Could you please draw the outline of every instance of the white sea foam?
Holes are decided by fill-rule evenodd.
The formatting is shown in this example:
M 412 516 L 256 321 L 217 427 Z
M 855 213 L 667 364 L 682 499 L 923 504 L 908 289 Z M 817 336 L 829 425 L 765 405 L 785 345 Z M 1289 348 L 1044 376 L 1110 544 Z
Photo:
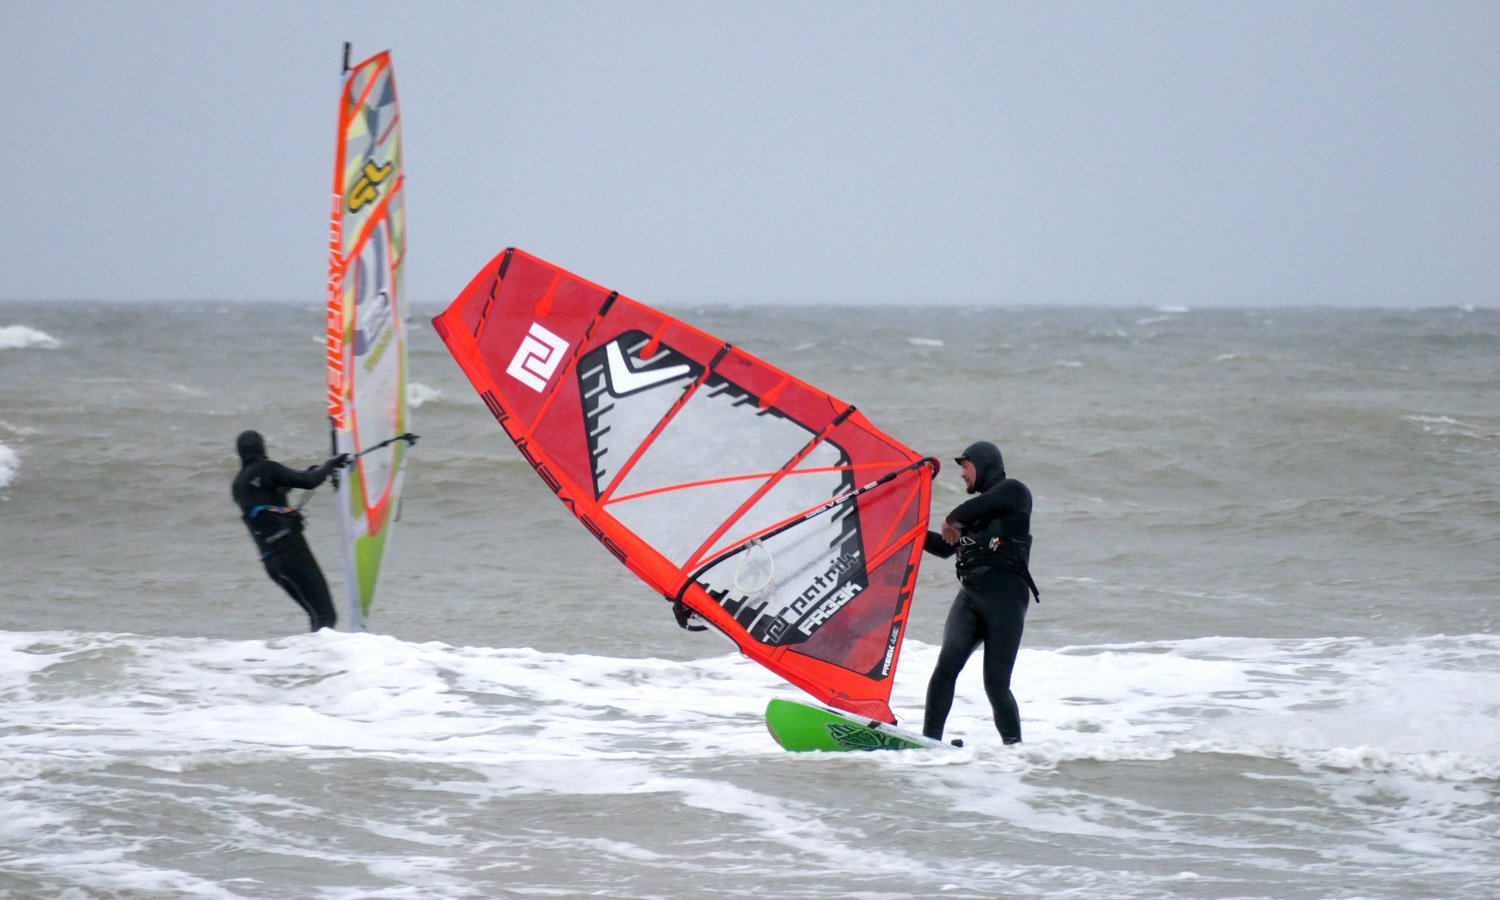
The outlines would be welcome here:
M 284 856 L 305 840 L 290 822 L 336 823 L 385 878 L 411 885 L 435 876 L 453 893 L 484 893 L 464 876 L 477 852 L 493 867 L 582 850 L 670 878 L 734 869 L 740 858 L 721 849 L 735 841 L 822 878 L 858 871 L 920 893 L 955 884 L 973 894 L 1002 881 L 1080 888 L 1098 875 L 1083 868 L 1022 866 L 975 843 L 975 822 L 1000 824 L 1020 842 L 1056 842 L 1148 860 L 1160 845 L 1217 857 L 1251 856 L 1264 868 L 1287 827 L 1315 837 L 1321 856 L 1354 865 L 1399 869 L 1409 846 L 1468 857 L 1474 878 L 1500 871 L 1484 860 L 1489 786 L 1500 777 L 1500 638 L 1483 635 L 1380 644 L 1360 639 L 1272 640 L 1229 638 L 1023 650 L 1015 673 L 1028 739 L 1021 747 L 1001 747 L 983 697 L 978 656 L 963 674 L 948 732 L 968 739 L 964 750 L 940 753 L 786 755 L 767 737 L 760 719 L 767 697 L 801 695 L 737 654 L 678 661 L 412 643 L 378 635 L 323 633 L 269 641 L 223 641 L 67 632 L 0 634 L 0 719 L 7 723 L 7 753 L 0 761 L 0 835 L 32 860 L 27 871 L 96 889 L 197 890 L 223 884 L 175 861 L 146 864 L 152 846 L 127 826 L 144 797 L 186 820 L 215 823 L 256 854 Z M 1215 807 L 1216 827 L 1199 827 L 1190 814 L 1131 799 L 1130 780 L 1191 778 L 1204 770 L 1209 791 L 1249 778 L 1264 781 L 1255 808 Z M 892 705 L 915 716 L 937 647 L 909 640 Z M 617 810 L 636 825 L 549 832 L 545 823 L 574 810 Z M 671 821 L 697 822 L 717 855 L 671 840 Z M 321 774 L 364 772 L 335 792 L 308 791 Z M 925 850 L 886 840 L 887 826 L 899 820 Z M 1124 893 L 1153 894 L 1161 884 L 1137 870 Z M 493 819 L 489 809 L 523 810 L 527 828 Z M 1327 809 L 1315 823 L 1299 819 L 1311 796 Z M 1405 817 L 1394 823 L 1371 795 L 1402 805 Z M 1296 879 L 1299 861 L 1274 864 Z
M 945 342 L 939 339 L 916 337 L 911 337 L 907 339 L 907 343 L 914 346 L 927 347 L 941 347 L 945 346 Z
M 1443 415 L 1403 415 L 1401 420 L 1415 423 L 1424 433 L 1442 436 L 1451 436 L 1484 440 L 1492 439 L 1500 435 L 1487 431 L 1480 425 Z
M 8 486 L 14 478 L 20 466 L 20 461 L 18 453 L 4 443 L 0 441 L 0 488 Z
M 41 429 L 33 427 L 18 425 L 6 420 L 0 419 L 0 428 L 14 435 L 22 437 L 28 437 L 37 435 L 42 433 Z
M 61 342 L 44 332 L 24 325 L 0 326 L 0 349 L 20 349 L 33 348 L 54 349 L 61 346 Z
M 1500 777 L 1500 644 L 1500 638 L 1483 635 L 1466 638 L 1429 638 L 1389 647 L 1361 640 L 1280 641 L 1224 638 L 1022 655 L 1018 669 L 1033 665 L 1035 683 L 1048 685 L 1045 708 L 1037 710 L 1044 741 L 1067 734 L 1068 755 L 1092 748 L 1106 760 L 1139 753 L 1229 752 L 1280 759 L 1316 769 L 1337 760 L 1340 767 L 1402 772 L 1436 779 L 1462 781 Z
M 757 725 L 767 694 L 785 692 L 774 676 L 735 655 L 685 662 L 414 644 L 381 635 L 324 633 L 263 643 L 0 633 L 8 721 L 63 721 L 103 731 L 97 751 L 157 754 L 162 746 L 220 752 L 248 749 L 336 747 L 373 752 L 421 752 L 437 759 L 496 749 L 495 737 L 505 734 L 506 753 L 613 755 L 629 745 L 672 745 L 688 729 L 695 741 L 674 751 L 693 756 L 774 751 Z M 1077 760 L 1160 759 L 1186 752 L 1228 752 L 1286 760 L 1310 767 L 1360 768 L 1457 782 L 1500 776 L 1500 637 L 1480 635 L 1383 646 L 1360 640 L 1285 641 L 1218 638 L 1178 642 L 1022 651 L 1015 674 L 1029 728 L 1022 751 L 994 757 L 1042 766 Z M 36 706 L 24 702 L 31 679 L 55 664 L 84 665 L 121 652 L 134 657 L 138 679 L 115 688 L 100 681 L 88 694 Z M 968 737 L 972 748 L 995 743 L 976 659 L 963 674 L 949 733 Z M 919 676 L 900 680 L 892 704 L 898 710 L 919 711 L 925 686 Z M 925 673 L 935 660 L 936 648 L 911 640 L 902 658 L 906 671 Z
M 441 390 L 416 382 L 409 382 L 407 389 L 408 402 L 412 408 L 417 408 L 428 402 L 440 400 L 443 395 Z

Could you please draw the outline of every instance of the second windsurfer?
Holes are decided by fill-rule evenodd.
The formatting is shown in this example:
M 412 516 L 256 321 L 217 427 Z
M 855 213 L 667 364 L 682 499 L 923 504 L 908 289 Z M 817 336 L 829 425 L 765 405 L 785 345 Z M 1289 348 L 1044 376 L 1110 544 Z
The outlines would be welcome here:
M 237 448 L 242 464 L 232 486 L 232 495 L 261 555 L 268 576 L 285 590 L 308 615 L 311 631 L 335 627 L 337 619 L 325 577 L 303 535 L 303 520 L 300 512 L 287 505 L 289 488 L 312 489 L 323 483 L 335 469 L 348 463 L 349 455 L 342 454 L 329 459 L 319 466 L 299 471 L 267 458 L 263 436 L 254 430 L 242 432 L 237 439 Z

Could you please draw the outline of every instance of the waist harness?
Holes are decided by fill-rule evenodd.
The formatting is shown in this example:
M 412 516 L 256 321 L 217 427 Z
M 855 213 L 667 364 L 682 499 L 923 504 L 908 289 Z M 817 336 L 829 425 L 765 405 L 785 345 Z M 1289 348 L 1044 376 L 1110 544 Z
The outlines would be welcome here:
M 1029 535 L 1007 537 L 1001 536 L 985 536 L 971 537 L 966 535 L 961 538 L 956 569 L 957 578 L 967 585 L 970 579 L 978 576 L 992 569 L 1007 571 L 1022 578 L 1034 598 L 1040 603 L 1039 591 L 1029 571 L 1029 553 L 1033 538 Z
M 287 506 L 261 504 L 254 507 L 244 515 L 244 519 L 261 553 L 263 560 L 279 549 L 273 544 L 294 532 L 301 532 L 303 525 L 303 517 L 300 510 Z

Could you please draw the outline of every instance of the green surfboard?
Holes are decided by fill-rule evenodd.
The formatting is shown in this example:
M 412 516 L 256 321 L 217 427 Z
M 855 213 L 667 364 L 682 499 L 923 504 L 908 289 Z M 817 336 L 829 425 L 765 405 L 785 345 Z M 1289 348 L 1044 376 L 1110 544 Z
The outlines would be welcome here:
M 822 707 L 778 698 L 770 700 L 765 714 L 768 729 L 778 744 L 788 751 L 854 751 L 896 749 L 954 749 L 951 745 L 881 722 Z

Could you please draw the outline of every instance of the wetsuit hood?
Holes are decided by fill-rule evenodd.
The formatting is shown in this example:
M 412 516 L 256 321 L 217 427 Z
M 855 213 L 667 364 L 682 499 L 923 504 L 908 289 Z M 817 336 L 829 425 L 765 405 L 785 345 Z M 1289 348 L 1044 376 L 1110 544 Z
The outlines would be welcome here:
M 243 465 L 248 465 L 253 462 L 267 458 L 264 440 L 259 432 L 252 430 L 248 430 L 239 434 L 236 441 L 237 450 Z
M 975 483 L 968 493 L 981 493 L 1006 479 L 1006 475 L 1001 450 L 994 444 L 987 441 L 980 441 L 970 444 L 956 460 L 960 464 L 966 459 L 974 465 L 976 470 Z

